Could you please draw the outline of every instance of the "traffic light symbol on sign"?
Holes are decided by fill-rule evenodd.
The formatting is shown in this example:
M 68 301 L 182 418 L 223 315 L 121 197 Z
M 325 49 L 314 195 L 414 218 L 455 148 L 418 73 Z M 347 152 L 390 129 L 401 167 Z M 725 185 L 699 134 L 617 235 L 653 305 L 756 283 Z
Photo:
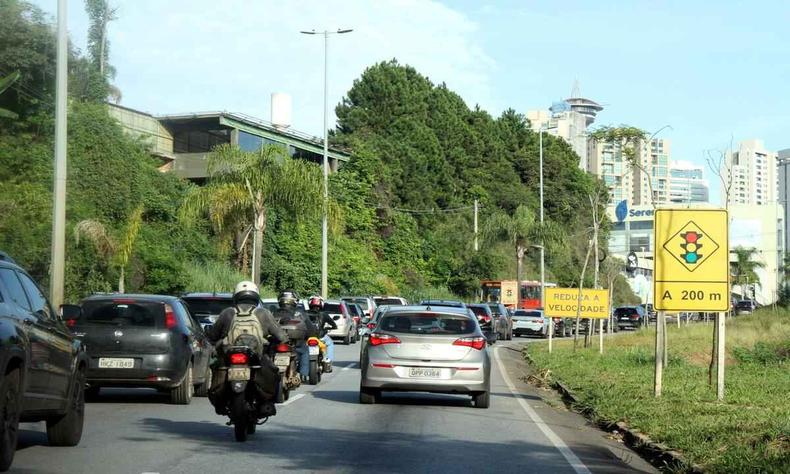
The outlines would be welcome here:
M 700 233 L 692 231 L 680 234 L 684 241 L 681 245 L 685 252 L 682 256 L 686 263 L 692 265 L 696 264 L 703 256 L 699 251 L 702 246 L 698 241 L 704 236 Z

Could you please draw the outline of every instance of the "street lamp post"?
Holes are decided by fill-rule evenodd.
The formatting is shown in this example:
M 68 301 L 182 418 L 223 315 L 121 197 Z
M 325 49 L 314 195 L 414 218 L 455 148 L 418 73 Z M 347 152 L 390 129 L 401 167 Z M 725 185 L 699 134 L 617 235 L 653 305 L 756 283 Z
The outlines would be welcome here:
M 305 31 L 299 33 L 310 35 L 323 35 L 324 39 L 324 85 L 323 108 L 323 202 L 322 234 L 321 288 L 321 297 L 328 298 L 328 198 L 329 194 L 328 185 L 329 166 L 328 159 L 328 50 L 328 38 L 330 34 L 341 34 L 350 33 L 353 29 L 339 29 L 335 31 L 324 30 L 323 32 L 316 32 L 315 30 Z

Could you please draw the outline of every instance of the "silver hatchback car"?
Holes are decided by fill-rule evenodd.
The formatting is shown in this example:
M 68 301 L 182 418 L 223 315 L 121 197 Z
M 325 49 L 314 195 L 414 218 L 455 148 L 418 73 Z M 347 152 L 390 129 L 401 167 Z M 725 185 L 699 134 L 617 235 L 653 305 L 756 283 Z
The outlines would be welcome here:
M 361 357 L 360 403 L 369 404 L 380 400 L 382 391 L 412 391 L 471 395 L 475 408 L 488 408 L 490 403 L 490 380 L 491 362 L 485 338 L 476 319 L 464 308 L 419 306 L 392 306 L 383 314 L 369 337 Z

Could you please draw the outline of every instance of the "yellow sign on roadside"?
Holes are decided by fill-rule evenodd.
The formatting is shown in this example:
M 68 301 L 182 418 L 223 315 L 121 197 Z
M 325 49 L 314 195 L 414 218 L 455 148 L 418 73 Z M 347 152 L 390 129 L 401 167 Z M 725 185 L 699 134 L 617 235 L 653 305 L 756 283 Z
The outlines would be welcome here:
M 582 289 L 581 298 L 579 298 L 579 288 L 546 288 L 545 309 L 545 314 L 550 317 L 576 317 L 580 305 L 580 318 L 605 319 L 609 317 L 609 297 L 608 290 L 602 289 Z
M 654 230 L 655 239 L 654 268 L 654 309 L 665 311 L 726 311 L 730 307 L 728 221 L 726 209 L 660 209 L 655 211 Z

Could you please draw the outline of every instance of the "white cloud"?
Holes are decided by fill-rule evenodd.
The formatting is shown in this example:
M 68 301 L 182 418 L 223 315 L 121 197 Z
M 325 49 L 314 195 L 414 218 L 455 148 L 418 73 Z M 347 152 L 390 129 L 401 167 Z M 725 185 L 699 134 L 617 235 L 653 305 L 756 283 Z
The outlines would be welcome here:
M 118 20 L 110 25 L 111 61 L 119 71 L 115 82 L 123 93 L 123 105 L 156 113 L 171 113 L 207 110 L 230 110 L 269 119 L 270 92 L 287 92 L 293 96 L 293 124 L 295 128 L 316 134 L 321 134 L 323 89 L 323 39 L 319 36 L 300 35 L 299 30 L 353 28 L 351 34 L 331 36 L 329 45 L 330 111 L 365 68 L 379 61 L 395 58 L 402 64 L 410 64 L 437 83 L 445 82 L 472 106 L 478 103 L 486 109 L 494 106 L 490 76 L 495 66 L 493 61 L 477 44 L 478 25 L 462 14 L 436 2 L 408 0 L 298 2 L 182 0 L 115 0 L 120 7 Z

